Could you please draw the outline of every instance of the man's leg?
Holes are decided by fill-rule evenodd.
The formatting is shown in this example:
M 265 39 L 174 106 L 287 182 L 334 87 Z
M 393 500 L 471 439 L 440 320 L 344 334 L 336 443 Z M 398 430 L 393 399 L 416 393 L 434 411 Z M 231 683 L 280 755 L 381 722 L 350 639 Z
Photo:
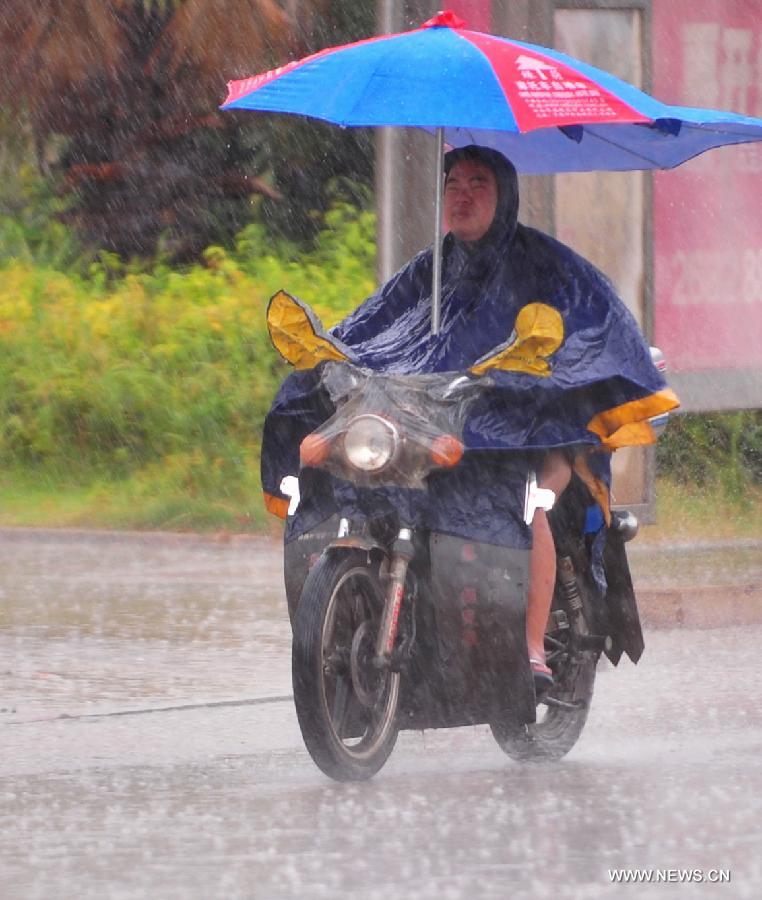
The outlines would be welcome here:
M 556 574 L 556 551 L 546 512 L 538 509 L 535 513 L 532 525 L 533 544 L 530 556 L 530 566 L 527 617 L 526 624 L 527 642 L 530 660 L 535 660 L 545 666 L 544 635 L 551 607 Z M 557 500 L 566 488 L 571 478 L 571 466 L 565 454 L 560 451 L 548 451 L 538 483 L 539 487 L 554 490 Z

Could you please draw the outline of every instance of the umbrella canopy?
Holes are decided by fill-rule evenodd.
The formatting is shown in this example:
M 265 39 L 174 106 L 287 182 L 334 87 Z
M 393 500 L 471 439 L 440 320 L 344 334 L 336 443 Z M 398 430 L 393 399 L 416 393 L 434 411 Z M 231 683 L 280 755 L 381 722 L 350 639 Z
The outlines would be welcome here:
M 451 12 L 443 12 L 412 31 L 382 36 L 326 50 L 262 74 L 230 83 L 223 109 L 247 109 L 304 115 L 348 127 L 387 126 L 415 127 L 434 132 L 442 128 L 444 141 L 454 147 L 476 144 L 495 148 L 510 158 L 519 172 L 539 174 L 559 172 L 671 168 L 707 150 L 724 145 L 762 140 L 762 120 L 728 112 L 666 105 L 608 73 L 554 50 L 465 29 L 465 23 Z

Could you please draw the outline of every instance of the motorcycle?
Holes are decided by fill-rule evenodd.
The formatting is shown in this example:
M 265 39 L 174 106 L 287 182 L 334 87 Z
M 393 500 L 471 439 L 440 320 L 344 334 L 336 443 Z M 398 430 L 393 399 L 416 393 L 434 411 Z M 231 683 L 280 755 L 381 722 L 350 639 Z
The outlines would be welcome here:
M 487 724 L 505 754 L 518 761 L 559 760 L 573 747 L 583 731 L 592 699 L 597 664 L 603 653 L 616 665 L 625 652 L 636 663 L 643 650 L 643 637 L 623 544 L 638 532 L 633 514 L 614 512 L 607 527 L 590 514 L 597 508 L 585 479 L 576 474 L 558 502 L 537 486 L 533 455 L 519 452 L 464 454 L 463 429 L 469 414 L 494 386 L 489 371 L 506 352 L 503 345 L 468 372 L 394 375 L 367 371 L 342 358 L 342 350 L 305 310 L 298 328 L 271 325 L 271 336 L 282 355 L 303 368 L 318 359 L 320 388 L 329 399 L 328 417 L 301 440 L 299 474 L 284 478 L 280 489 L 290 500 L 284 571 L 289 614 L 293 631 L 292 664 L 294 702 L 304 743 L 319 769 L 336 780 L 361 780 L 373 776 L 389 758 L 400 730 Z M 526 614 L 531 521 L 537 508 L 547 508 L 558 557 L 555 590 L 545 636 L 546 659 L 554 678 L 550 690 L 536 690 L 526 645 Z M 516 485 L 504 513 L 517 539 L 493 543 L 441 530 L 431 509 L 451 502 L 452 473 L 458 473 L 459 484 L 485 484 L 484 467 L 493 479 L 486 492 L 506 483 Z M 331 496 L 329 517 L 315 514 Z M 480 516 L 478 498 L 472 497 L 476 519 Z M 666 416 L 652 424 L 663 429 Z

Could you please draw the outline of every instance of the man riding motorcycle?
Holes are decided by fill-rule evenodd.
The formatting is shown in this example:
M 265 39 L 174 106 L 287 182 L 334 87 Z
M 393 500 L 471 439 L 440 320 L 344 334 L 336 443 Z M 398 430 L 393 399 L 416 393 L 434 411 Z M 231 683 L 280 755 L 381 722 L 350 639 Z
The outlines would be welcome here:
M 473 146 L 450 151 L 445 158 L 445 215 L 450 228 L 443 245 L 441 328 L 436 335 L 431 330 L 432 249 L 422 251 L 332 331 L 332 338 L 348 349 L 356 363 L 371 370 L 390 373 L 479 371 L 480 360 L 502 340 L 506 357 L 499 377 L 516 388 L 515 401 L 481 405 L 465 428 L 467 453 L 461 466 L 437 477 L 437 490 L 426 513 L 429 527 L 501 545 L 510 529 L 512 544 L 517 545 L 516 531 L 502 512 L 511 506 L 495 447 L 524 451 L 528 466 L 540 472 L 538 484 L 560 496 L 576 471 L 597 501 L 606 524 L 610 519 L 608 488 L 610 477 L 608 452 L 622 445 L 652 443 L 655 437 L 647 420 L 678 405 L 654 364 L 637 324 L 608 281 L 595 267 L 553 238 L 518 223 L 518 180 L 512 163 L 495 150 Z M 283 475 L 297 473 L 300 440 L 329 415 L 318 397 L 314 372 L 295 372 L 282 387 L 265 424 L 262 460 L 263 487 L 269 509 L 284 515 L 287 503 L 280 489 Z M 545 661 L 544 634 L 556 579 L 556 550 L 544 510 L 538 509 L 524 541 L 531 549 L 526 631 L 530 662 L 538 688 L 553 683 Z M 313 498 L 307 520 L 330 514 L 330 501 Z M 472 499 L 489 496 L 488 508 Z M 291 521 L 292 537 L 300 526 Z

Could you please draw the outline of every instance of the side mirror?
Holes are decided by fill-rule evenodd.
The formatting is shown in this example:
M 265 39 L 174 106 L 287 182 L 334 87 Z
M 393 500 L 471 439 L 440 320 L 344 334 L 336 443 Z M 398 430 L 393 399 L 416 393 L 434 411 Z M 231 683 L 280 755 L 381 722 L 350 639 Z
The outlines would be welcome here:
M 669 412 L 649 418 L 649 422 L 656 437 L 659 438 L 664 432 L 667 426 L 669 419 Z M 664 375 L 667 371 L 667 366 L 665 357 L 663 353 L 658 347 L 650 346 L 649 348 L 652 362 L 657 370 Z
M 663 352 L 657 346 L 650 346 L 649 349 L 652 362 L 656 368 L 661 373 L 666 373 L 667 369 L 666 359 Z

